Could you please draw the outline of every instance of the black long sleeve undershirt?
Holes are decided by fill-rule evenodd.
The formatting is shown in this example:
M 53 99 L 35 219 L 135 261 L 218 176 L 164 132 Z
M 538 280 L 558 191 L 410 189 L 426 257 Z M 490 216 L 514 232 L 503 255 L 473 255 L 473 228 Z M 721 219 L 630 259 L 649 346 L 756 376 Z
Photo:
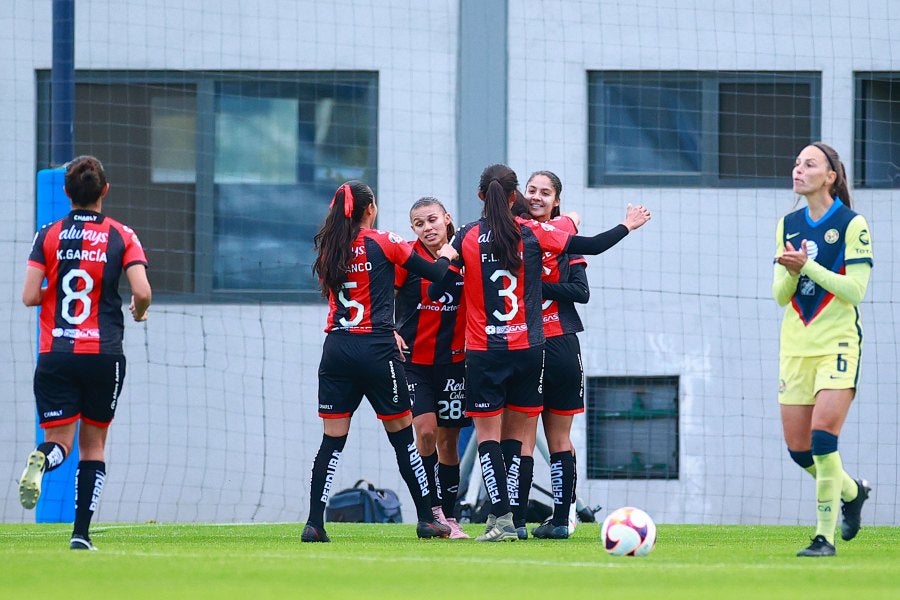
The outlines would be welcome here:
M 542 282 L 542 292 L 543 298 L 547 300 L 566 301 L 576 303 L 586 303 L 589 301 L 590 293 L 586 272 L 586 266 L 583 263 L 570 266 L 568 281 L 561 282 Z
M 447 258 L 440 257 L 434 262 L 427 260 L 414 251 L 402 266 L 405 269 L 430 281 L 441 281 L 448 272 L 449 262 Z
M 451 269 L 447 268 L 441 277 L 437 279 L 431 279 L 432 283 L 427 287 L 427 294 L 432 301 L 437 301 L 441 297 L 443 293 L 451 287 L 454 279 L 455 271 Z
M 565 251 L 572 254 L 595 255 L 600 254 L 612 247 L 627 236 L 629 232 L 628 228 L 623 224 L 619 224 L 611 229 L 591 237 L 579 236 L 572 236 Z M 429 285 L 427 292 L 430 299 L 437 300 L 451 285 L 453 272 L 448 269 L 441 278 L 429 278 L 433 283 Z
M 623 224 L 619 224 L 611 229 L 591 237 L 579 236 L 572 236 L 566 249 L 567 253 L 587 255 L 595 255 L 600 254 L 611 248 L 628 235 L 629 231 L 627 227 Z

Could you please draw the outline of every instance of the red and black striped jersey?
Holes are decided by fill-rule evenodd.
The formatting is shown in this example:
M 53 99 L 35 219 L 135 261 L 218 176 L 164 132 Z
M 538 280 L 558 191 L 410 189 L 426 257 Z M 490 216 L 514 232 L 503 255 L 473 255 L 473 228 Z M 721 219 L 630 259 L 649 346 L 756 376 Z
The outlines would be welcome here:
M 397 290 L 396 305 L 396 320 L 398 332 L 409 348 L 411 363 L 425 365 L 456 363 L 464 361 L 466 311 L 463 296 L 463 277 L 457 272 L 449 288 L 438 301 L 431 301 L 427 293 L 429 282 L 418 275 L 398 266 L 395 285 Z M 421 241 L 417 240 L 413 245 L 414 251 L 425 259 L 434 260 L 433 256 Z
M 491 251 L 492 233 L 483 219 L 466 225 L 457 234 L 452 242 L 460 257 L 450 268 L 465 269 L 465 300 L 467 313 L 466 350 L 490 350 L 495 349 L 512 350 L 529 348 L 543 343 L 544 337 L 541 314 L 542 297 L 541 282 L 543 252 L 564 253 L 571 235 L 550 225 L 516 217 L 522 237 L 518 250 L 524 261 L 515 274 L 503 267 Z
M 62 352 L 80 354 L 122 354 L 124 320 L 118 287 L 122 271 L 135 264 L 147 265 L 146 257 L 135 231 L 105 215 L 93 211 L 77 209 L 71 211 L 66 217 L 40 229 L 34 239 L 27 265 L 43 271 L 48 284 L 41 303 L 39 353 Z
M 411 246 L 397 234 L 373 229 L 361 229 L 352 245 L 353 257 L 350 262 L 346 281 L 336 298 L 332 292 L 329 296 L 329 308 L 325 332 L 346 332 L 355 334 L 392 333 L 394 329 L 394 287 L 396 266 L 404 264 L 413 252 Z
M 544 299 L 542 306 L 543 312 L 542 317 L 545 337 L 553 337 L 566 334 L 582 332 L 584 328 L 573 301 L 557 300 Z M 583 255 L 573 254 L 555 254 L 551 252 L 544 252 L 542 281 L 552 283 L 567 282 L 571 265 L 587 263 Z M 573 235 L 578 232 L 572 219 L 566 216 L 559 216 L 546 221 L 555 227 Z

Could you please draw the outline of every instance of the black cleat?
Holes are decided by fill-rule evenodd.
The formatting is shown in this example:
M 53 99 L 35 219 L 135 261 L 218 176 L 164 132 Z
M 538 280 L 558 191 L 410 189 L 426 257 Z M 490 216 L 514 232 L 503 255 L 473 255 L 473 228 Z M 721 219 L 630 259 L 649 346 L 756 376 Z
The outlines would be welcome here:
M 528 540 L 528 534 L 527 525 L 526 520 L 523 519 L 519 520 L 514 520 L 514 524 L 516 529 L 517 536 L 519 540 Z
M 301 535 L 301 542 L 330 542 L 330 539 L 325 531 L 324 527 L 317 527 L 311 524 L 307 523 L 304 528 Z
M 547 519 L 540 525 L 532 530 L 532 534 L 535 538 L 544 539 L 568 539 L 569 537 L 568 525 L 564 525 L 554 526 L 551 519 Z
M 419 521 L 416 528 L 417 537 L 422 539 L 441 538 L 447 538 L 450 536 L 451 530 L 449 526 L 440 522 L 436 519 L 429 521 Z
M 834 545 L 828 542 L 823 535 L 817 535 L 812 540 L 810 546 L 796 553 L 798 557 L 822 557 L 835 556 L 836 552 Z
M 841 510 L 842 512 L 841 535 L 842 539 L 846 541 L 852 540 L 857 534 L 861 527 L 861 510 L 863 505 L 872 489 L 869 483 L 864 479 L 858 479 L 856 482 L 858 490 L 857 496 L 854 500 L 847 502 L 842 502 Z
M 94 546 L 93 546 L 89 538 L 84 537 L 80 535 L 73 535 L 70 541 L 70 550 L 82 550 L 95 551 L 98 549 Z

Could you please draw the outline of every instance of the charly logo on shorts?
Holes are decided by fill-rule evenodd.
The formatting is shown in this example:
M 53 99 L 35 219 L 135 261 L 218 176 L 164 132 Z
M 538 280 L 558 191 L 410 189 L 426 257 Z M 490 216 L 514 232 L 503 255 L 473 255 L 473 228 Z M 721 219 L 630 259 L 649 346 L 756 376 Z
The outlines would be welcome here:
M 824 241 L 829 244 L 833 244 L 837 242 L 840 237 L 839 233 L 836 229 L 832 228 L 825 232 L 824 237 Z

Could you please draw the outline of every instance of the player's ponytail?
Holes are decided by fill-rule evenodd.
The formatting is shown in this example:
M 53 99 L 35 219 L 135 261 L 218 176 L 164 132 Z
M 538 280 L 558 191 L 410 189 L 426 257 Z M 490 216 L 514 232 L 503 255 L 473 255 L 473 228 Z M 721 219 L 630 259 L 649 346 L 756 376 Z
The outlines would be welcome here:
M 337 295 L 346 279 L 346 273 L 353 258 L 351 244 L 359 233 L 361 220 L 367 206 L 374 202 L 374 194 L 367 184 L 353 180 L 345 183 L 339 187 L 332 199 L 325 222 L 314 238 L 314 244 L 318 254 L 312 267 L 313 273 L 319 277 L 322 294 L 327 298 L 332 294 Z
M 87 207 L 96 203 L 101 197 L 107 184 L 107 177 L 103 166 L 99 160 L 92 156 L 84 155 L 76 158 L 65 165 L 64 189 L 74 205 L 81 207 Z
M 516 271 L 522 266 L 522 258 L 519 252 L 519 245 L 521 241 L 521 231 L 512 214 L 509 201 L 510 195 L 516 193 L 518 182 L 515 172 L 506 165 L 497 164 L 486 167 L 481 176 L 479 186 L 479 195 L 484 201 L 483 216 L 492 235 L 491 250 L 503 267 L 511 271 Z
M 836 173 L 836 177 L 829 191 L 833 198 L 840 198 L 844 205 L 851 209 L 851 197 L 845 167 L 838 154 L 834 148 L 820 141 L 811 144 L 824 154 L 831 169 Z

